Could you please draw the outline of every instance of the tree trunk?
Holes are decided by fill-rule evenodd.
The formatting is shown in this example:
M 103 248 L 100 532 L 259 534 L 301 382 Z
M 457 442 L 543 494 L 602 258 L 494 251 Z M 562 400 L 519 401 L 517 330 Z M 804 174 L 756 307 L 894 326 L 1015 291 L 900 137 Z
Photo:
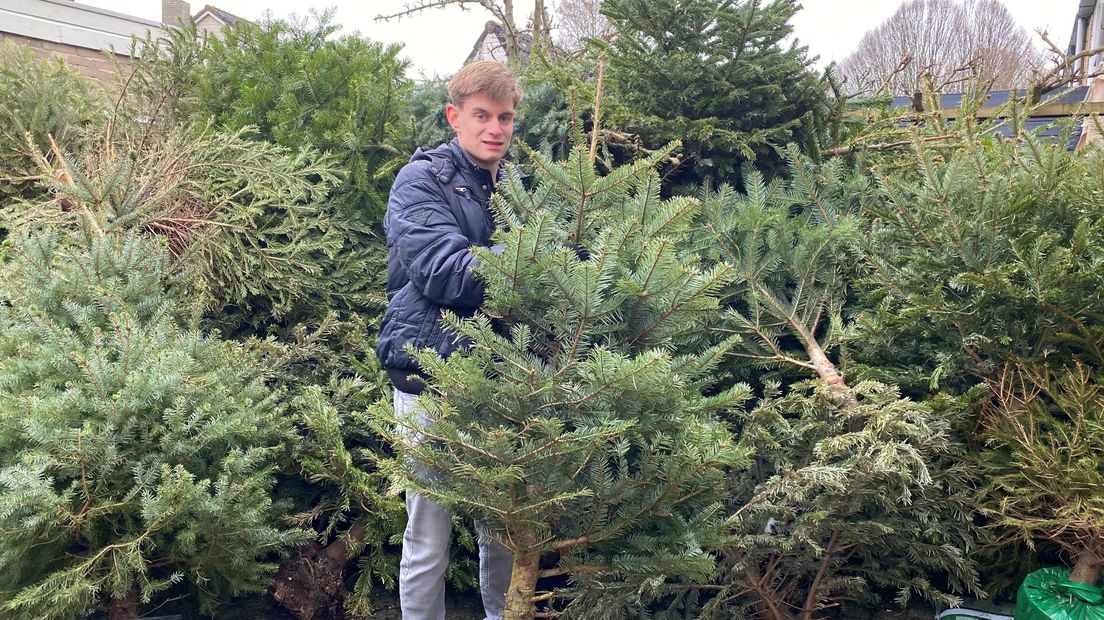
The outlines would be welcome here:
M 535 593 L 536 585 L 540 572 L 540 551 L 534 547 L 532 534 L 527 532 L 515 552 L 511 575 L 511 580 L 506 594 L 504 620 L 532 620 L 535 613 L 535 605 L 533 600 Z
M 535 0 L 533 19 L 533 26 L 531 34 L 531 42 L 530 57 L 541 52 L 546 44 L 545 38 L 546 32 L 544 0 Z
M 830 390 L 832 398 L 846 409 L 852 409 L 858 406 L 856 398 L 850 391 L 844 379 L 837 368 L 828 358 L 815 339 L 810 336 L 802 338 L 807 354 L 819 378 L 827 384 Z M 852 420 L 850 431 L 856 431 L 862 426 L 858 420 Z
M 1069 576 L 1069 581 L 1084 583 L 1092 585 L 1096 585 L 1100 578 L 1102 569 L 1104 566 L 1104 557 L 1095 552 L 1097 551 L 1090 547 L 1081 552 L 1078 557 L 1077 561 Z
M 139 609 L 137 592 L 132 591 L 130 595 L 122 599 L 113 600 L 107 605 L 106 609 L 109 620 L 136 620 L 139 616 Z

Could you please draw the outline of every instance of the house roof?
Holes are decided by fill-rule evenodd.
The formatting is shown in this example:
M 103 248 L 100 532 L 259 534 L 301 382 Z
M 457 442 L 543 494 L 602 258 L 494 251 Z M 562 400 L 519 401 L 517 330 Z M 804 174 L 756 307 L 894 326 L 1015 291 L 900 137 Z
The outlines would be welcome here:
M 1070 122 L 1079 120 L 1081 116 L 1032 116 L 1026 119 L 1024 128 L 1040 137 L 1055 140 L 1062 139 Z M 1058 105 L 1067 104 L 1079 104 L 1085 102 L 1089 94 L 1089 86 L 1057 89 L 1044 94 L 1041 98 L 1041 103 Z M 1023 95 L 1014 91 L 1000 90 L 990 92 L 987 98 L 979 105 L 989 108 L 998 108 L 1008 103 L 1014 94 Z M 960 107 L 965 95 L 960 93 L 940 95 L 940 108 L 947 110 Z M 1013 128 L 1002 119 L 992 118 L 991 122 L 998 133 L 1005 137 L 1013 137 Z M 896 109 L 911 107 L 914 103 L 912 97 L 903 96 L 894 98 L 890 107 Z M 1064 136 L 1068 141 L 1067 147 L 1072 151 L 1077 144 L 1080 136 L 1080 131 L 1071 131 Z M 953 124 L 954 120 L 949 120 L 948 124 Z
M 218 8 L 212 5 L 208 4 L 194 15 L 193 20 L 198 22 L 205 14 L 209 14 L 214 18 L 228 27 L 232 27 L 240 21 L 247 21 L 224 10 Z
M 1042 102 L 1056 104 L 1074 104 L 1084 102 L 1089 89 L 1086 85 L 1070 89 L 1062 88 L 1050 91 L 1041 97 Z M 995 90 L 990 92 L 988 96 L 980 105 L 984 107 L 997 107 L 1007 104 L 1015 93 L 1021 96 L 1023 94 L 1008 90 Z M 940 95 L 940 107 L 946 109 L 959 107 L 967 95 L 963 93 L 949 93 Z M 913 97 L 902 96 L 894 98 L 890 109 L 895 109 L 913 105 Z
M 68 0 L 0 0 L 0 31 L 39 40 L 66 44 L 93 50 L 114 49 L 117 54 L 128 54 L 132 36 L 143 37 L 149 32 L 160 33 L 161 23 Z

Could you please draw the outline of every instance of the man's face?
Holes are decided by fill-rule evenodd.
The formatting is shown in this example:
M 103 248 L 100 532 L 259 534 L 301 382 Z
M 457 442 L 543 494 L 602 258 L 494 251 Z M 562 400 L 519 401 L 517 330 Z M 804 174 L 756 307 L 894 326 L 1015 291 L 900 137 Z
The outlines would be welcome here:
M 459 108 L 451 103 L 446 106 L 446 116 L 449 123 L 457 134 L 459 144 L 478 165 L 494 171 L 498 163 L 506 154 L 512 135 L 515 116 L 515 107 L 512 101 L 496 101 L 481 93 L 477 93 L 468 97 Z

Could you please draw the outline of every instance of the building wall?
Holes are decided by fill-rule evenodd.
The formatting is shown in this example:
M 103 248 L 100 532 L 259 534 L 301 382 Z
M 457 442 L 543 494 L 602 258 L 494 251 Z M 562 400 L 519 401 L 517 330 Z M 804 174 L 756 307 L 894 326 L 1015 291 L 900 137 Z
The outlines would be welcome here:
M 111 58 L 105 54 L 97 51 L 68 44 L 41 40 L 9 33 L 0 32 L 0 44 L 11 42 L 31 48 L 38 55 L 43 58 L 49 58 L 53 56 L 59 56 L 78 71 L 82 76 L 96 80 L 104 84 L 110 83 L 114 79 L 115 71 Z M 124 71 L 129 69 L 131 61 L 129 57 L 121 55 L 115 55 L 116 60 Z
M 208 13 L 203 15 L 196 23 L 197 32 L 202 35 L 207 35 L 219 37 L 225 25 Z
M 182 0 L 162 0 L 162 23 L 167 26 L 177 26 L 186 22 L 191 16 L 190 3 Z
M 160 23 L 67 0 L 0 0 L 0 39 L 28 46 L 41 56 L 60 56 L 86 76 L 104 82 L 110 81 L 114 72 L 111 57 L 104 54 L 113 54 L 125 69 L 128 65 L 132 37 L 144 38 L 147 34 L 159 35 L 162 31 Z

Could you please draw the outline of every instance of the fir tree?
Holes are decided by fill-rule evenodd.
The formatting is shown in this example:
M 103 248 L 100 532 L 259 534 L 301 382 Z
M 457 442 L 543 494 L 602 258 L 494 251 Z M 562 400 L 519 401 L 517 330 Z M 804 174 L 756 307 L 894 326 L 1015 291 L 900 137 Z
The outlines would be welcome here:
M 1079 154 L 1023 131 L 1024 116 L 1005 121 L 1018 128 L 1015 140 L 996 139 L 976 123 L 964 123 L 951 133 L 937 127 L 916 135 L 906 157 L 868 155 L 880 191 L 863 205 L 873 223 L 865 254 L 872 271 L 864 294 L 862 323 L 863 361 L 921 377 L 932 389 L 945 387 L 961 393 L 980 380 L 998 380 L 1008 362 L 1048 358 L 1060 365 L 1078 358 L 1093 365 L 1093 340 L 1099 340 L 1102 272 L 1098 263 L 1104 228 L 1100 224 L 1103 158 L 1098 149 Z M 941 133 L 944 140 L 930 141 Z
M 986 508 L 1004 534 L 1035 548 L 1037 539 L 1057 544 L 1072 566 L 1068 580 L 1097 585 L 1104 567 L 1104 464 L 1098 456 L 1104 452 L 1104 398 L 1099 370 L 1079 363 L 1063 369 L 1025 366 L 1009 371 L 996 389 L 997 400 L 986 418 L 987 435 L 991 440 L 995 458 L 981 460 L 981 466 L 991 477 L 997 500 Z
M 326 316 L 319 308 L 364 299 L 365 292 L 351 291 L 345 285 L 355 267 L 345 262 L 354 258 L 341 255 L 342 240 L 326 210 L 325 196 L 338 181 L 332 160 L 308 149 L 295 152 L 249 138 L 247 131 L 221 132 L 207 126 L 200 128 L 178 127 L 159 135 L 118 132 L 99 135 L 75 154 L 67 155 L 57 151 L 39 157 L 40 171 L 52 193 L 51 200 L 27 201 L 10 216 L 17 228 L 47 223 L 103 233 L 137 232 L 165 239 L 172 258 L 171 270 L 191 276 L 185 281 L 194 299 L 210 311 L 211 324 L 240 328 L 241 321 L 264 322 L 313 305 L 317 315 Z
M 902 606 L 915 594 L 944 604 L 955 600 L 935 585 L 946 577 L 953 593 L 978 589 L 977 578 L 968 554 L 974 538 L 967 501 L 954 493 L 971 481 L 966 469 L 956 464 L 949 418 L 958 412 L 953 402 L 919 403 L 901 398 L 895 387 L 868 381 L 847 383 L 838 352 L 847 332 L 844 310 L 863 227 L 857 200 L 870 192 L 870 185 L 837 160 L 817 167 L 792 148 L 788 152 L 790 181 L 766 183 L 756 171 L 744 177 L 745 195 L 724 187 L 704 195 L 705 244 L 710 254 L 724 260 L 737 276 L 724 299 L 730 304 L 721 326 L 742 337 L 736 353 L 745 363 L 791 378 L 796 373 L 817 378 L 784 388 L 775 380 L 767 381 L 764 398 L 750 411 L 733 417 L 740 445 L 756 457 L 752 466 L 734 469 L 729 478 L 730 534 L 719 577 L 728 586 L 703 606 L 706 616 L 725 619 L 755 613 L 777 620 L 812 617 L 847 600 L 876 600 L 871 588 L 894 588 Z
M 970 419 L 977 442 L 975 465 L 987 474 L 989 494 L 981 508 L 995 520 L 989 525 L 1002 541 L 1020 541 L 1062 552 L 1079 579 L 1090 582 L 1099 578 L 1102 533 L 1094 524 L 1101 500 L 1099 459 L 1070 459 L 1065 456 L 1099 449 L 1097 387 L 1104 362 L 1104 331 L 1100 311 L 1104 286 L 1104 192 L 1104 153 L 1094 147 L 1071 153 L 1067 148 L 1068 132 L 1057 142 L 1025 130 L 1024 102 L 1014 99 L 1006 110 L 1012 138 L 995 139 L 987 127 L 968 121 L 947 129 L 936 116 L 912 141 L 907 157 L 869 156 L 881 191 L 865 208 L 875 222 L 868 240 L 871 286 L 865 287 L 856 355 L 872 366 L 903 368 L 924 380 L 928 389 L 968 395 L 985 415 Z
M 167 292 L 168 253 L 162 240 L 143 240 L 137 233 L 103 234 L 86 229 L 86 233 L 28 232 L 12 239 L 12 255 L 0 281 L 0 586 L 6 618 L 76 618 L 101 607 L 113 618 L 137 618 L 140 606 L 152 603 L 173 588 L 187 587 L 206 614 L 222 599 L 267 589 L 277 555 L 303 536 L 278 524 L 281 511 L 271 504 L 274 465 L 289 431 L 281 392 L 267 387 L 263 363 L 238 345 L 207 336 L 180 322 L 181 300 Z
M 286 334 L 285 340 L 242 338 L 263 356 L 267 382 L 288 394 L 287 419 L 295 422 L 299 437 L 289 458 L 282 462 L 280 493 L 300 525 L 317 527 L 321 546 L 300 547 L 283 565 L 289 572 L 315 561 L 313 551 L 329 559 L 332 570 L 300 571 L 311 583 L 283 579 L 280 584 L 304 592 L 327 591 L 326 607 L 343 606 L 345 563 L 351 558 L 364 562 L 353 606 L 365 609 L 368 585 L 395 573 L 386 546 L 400 524 L 395 499 L 379 497 L 385 481 L 376 473 L 336 465 L 351 462 L 362 465 L 382 442 L 350 414 L 361 406 L 357 399 L 373 400 L 381 387 L 379 369 L 349 367 L 359 359 L 373 359 L 370 319 L 330 313 L 330 307 L 369 302 L 344 286 L 358 256 L 344 255 L 324 199 L 336 181 L 333 161 L 309 150 L 293 153 L 274 145 L 249 139 L 245 133 L 181 127 L 132 133 L 124 115 L 110 135 L 100 135 L 75 154 L 39 158 L 53 199 L 25 202 L 10 215 L 18 228 L 58 227 L 88 235 L 141 235 L 164 241 L 168 249 L 165 286 L 194 309 L 202 326 L 238 326 L 246 319 L 253 329 Z M 335 423 L 344 435 L 332 435 Z
M 609 53 L 610 126 L 639 134 L 646 146 L 654 148 L 677 137 L 685 146 L 681 169 L 670 179 L 672 184 L 694 186 L 707 179 L 716 187 L 737 173 L 741 162 L 754 162 L 759 169 L 771 173 L 782 164 L 773 150 L 800 138 L 802 118 L 824 104 L 824 86 L 809 69 L 811 61 L 802 45 L 784 42 L 793 30 L 788 22 L 799 7 L 794 0 L 603 0 L 602 11 L 609 19 L 613 35 L 609 43 L 601 46 Z
M 92 119 L 99 94 L 89 82 L 80 78 L 76 71 L 57 58 L 49 60 L 41 59 L 28 47 L 6 40 L 0 47 L 0 208 L 16 197 L 29 198 L 37 190 L 34 183 L 40 172 L 34 157 L 34 148 L 47 149 L 51 139 L 67 148 L 74 143 L 79 129 Z
M 727 268 L 703 269 L 688 244 L 699 207 L 694 198 L 659 199 L 659 179 L 651 168 L 671 151 L 668 146 L 653 157 L 598 178 L 584 148 L 576 148 L 562 165 L 535 153 L 536 189 L 526 192 L 515 174 L 501 184 L 492 203 L 500 227 L 495 240 L 506 248 L 500 255 L 479 249 L 478 274 L 487 282 L 482 312 L 467 318 L 447 313 L 443 324 L 466 342 L 465 352 L 443 360 L 425 351 L 418 358 L 432 380 L 418 402 L 433 422 L 418 431 L 413 420 L 394 420 L 383 410 L 381 420 L 399 427 L 389 432 L 400 454 L 390 465 L 398 488 L 412 489 L 490 522 L 515 556 L 512 581 L 507 593 L 507 619 L 532 618 L 535 602 L 602 592 L 603 606 L 569 605 L 567 615 L 609 617 L 626 604 L 625 595 L 645 586 L 664 591 L 665 580 L 708 577 L 714 565 L 708 552 L 719 531 L 724 468 L 744 459 L 714 415 L 746 399 L 747 387 L 738 385 L 705 398 L 700 391 L 712 383 L 711 373 L 731 343 L 708 347 L 702 332 L 703 317 L 717 310 L 716 292 L 730 277 Z M 538 578 L 566 574 L 577 587 L 555 592 L 536 592 Z M 421 479 L 403 463 L 413 461 L 438 472 L 434 479 Z M 402 440 L 412 431 L 424 437 L 416 446 Z M 541 566 L 541 556 L 554 553 L 555 565 Z
M 737 274 L 735 285 L 727 292 L 730 305 L 725 316 L 742 339 L 739 355 L 747 364 L 759 368 L 799 368 L 816 375 L 830 386 L 847 389 L 844 378 L 829 356 L 842 343 L 843 310 L 856 248 L 862 229 L 855 198 L 868 191 L 861 176 L 852 174 L 845 164 L 837 160 L 818 167 L 791 145 L 786 152 L 790 182 L 776 180 L 768 184 L 757 170 L 745 174 L 743 195 L 726 185 L 703 194 L 706 251 L 711 257 L 727 262 Z
M 395 498 L 379 497 L 386 481 L 372 469 L 372 456 L 383 444 L 356 415 L 361 399 L 374 401 L 386 380 L 374 363 L 375 326 L 383 303 L 384 250 L 377 230 L 392 173 L 409 153 L 396 145 L 403 132 L 402 113 L 411 88 L 396 46 L 378 44 L 356 36 L 338 36 L 329 12 L 300 21 L 269 20 L 228 29 L 222 39 L 198 37 L 192 25 L 168 31 L 162 41 L 147 41 L 127 80 L 113 129 L 120 151 L 139 153 L 138 176 L 153 172 L 152 186 L 176 195 L 148 228 L 159 234 L 185 233 L 176 267 L 194 273 L 207 309 L 202 324 L 263 348 L 273 373 L 272 382 L 287 389 L 298 434 L 292 462 L 286 462 L 278 492 L 291 503 L 296 523 L 316 529 L 317 542 L 299 548 L 283 561 L 273 592 L 278 601 L 305 618 L 369 611 L 372 584 L 392 584 L 396 566 L 389 544 L 402 527 Z M 346 571 L 354 560 L 361 567 L 351 597 L 346 591 Z
M 272 363 L 272 381 L 297 395 L 290 402 L 299 435 L 293 447 L 293 460 L 281 485 L 281 493 L 290 499 L 293 508 L 292 523 L 317 531 L 316 541 L 297 549 L 283 562 L 274 582 L 274 598 L 298 617 L 341 617 L 345 614 L 368 617 L 373 611 L 372 599 L 377 586 L 394 588 L 399 563 L 392 553 L 405 525 L 401 501 L 384 493 L 389 481 L 375 468 L 378 455 L 389 451 L 384 442 L 374 431 L 364 409 L 391 385 L 385 374 L 378 368 L 369 327 L 355 317 L 340 321 L 334 313 L 318 326 L 297 325 L 287 343 L 270 339 L 255 343 Z M 448 575 L 454 584 L 471 587 L 472 568 L 460 561 Z M 348 572 L 357 575 L 351 592 L 346 589 Z M 347 565 L 355 561 L 355 571 L 349 571 Z
M 223 37 L 210 40 L 202 51 L 202 64 L 196 69 L 197 122 L 213 115 L 216 127 L 230 131 L 253 126 L 259 138 L 294 150 L 307 145 L 332 155 L 344 181 L 332 189 L 330 197 L 334 218 L 346 227 L 351 249 L 363 250 L 382 220 L 391 179 L 410 154 L 399 149 L 406 119 L 401 116 L 414 86 L 405 76 L 407 62 L 400 57 L 401 45 L 387 45 L 354 35 L 336 36 L 340 26 L 334 23 L 332 10 L 294 21 L 266 20 L 258 24 L 243 21 L 226 30 Z
M 340 27 L 333 23 L 331 11 L 298 21 L 266 20 L 259 24 L 244 22 L 226 30 L 222 38 L 200 37 L 190 23 L 136 44 L 135 61 L 119 85 L 118 104 L 104 132 L 140 151 L 182 133 L 180 128 L 246 136 L 251 140 L 276 145 L 287 154 L 304 154 L 303 167 L 308 169 L 318 151 L 324 153 L 325 169 L 305 177 L 317 182 L 310 195 L 280 197 L 320 211 L 326 218 L 325 230 L 301 237 L 297 242 L 324 238 L 327 250 L 291 262 L 326 276 L 311 296 L 272 300 L 264 293 L 231 299 L 218 327 L 234 334 L 289 337 L 288 330 L 301 320 L 318 326 L 332 309 L 344 318 L 357 311 L 373 315 L 383 306 L 381 275 L 386 254 L 380 239 L 380 224 L 393 174 L 409 155 L 402 146 L 407 128 L 403 114 L 413 84 L 405 78 L 398 45 L 384 45 L 356 36 L 333 36 Z M 285 211 L 271 214 L 273 224 L 294 224 Z M 279 264 L 271 263 L 254 271 L 261 275 Z M 266 290 L 279 294 L 283 287 L 270 287 Z M 256 171 L 263 176 L 269 169 L 263 166 Z M 268 181 L 282 187 L 283 181 Z
M 446 80 L 442 79 L 435 81 L 428 81 L 416 85 L 404 111 L 404 122 L 408 124 L 409 139 L 406 144 L 406 151 L 412 152 L 417 148 L 429 149 L 451 140 L 456 135 L 448 124 L 443 111 L 449 100 Z

